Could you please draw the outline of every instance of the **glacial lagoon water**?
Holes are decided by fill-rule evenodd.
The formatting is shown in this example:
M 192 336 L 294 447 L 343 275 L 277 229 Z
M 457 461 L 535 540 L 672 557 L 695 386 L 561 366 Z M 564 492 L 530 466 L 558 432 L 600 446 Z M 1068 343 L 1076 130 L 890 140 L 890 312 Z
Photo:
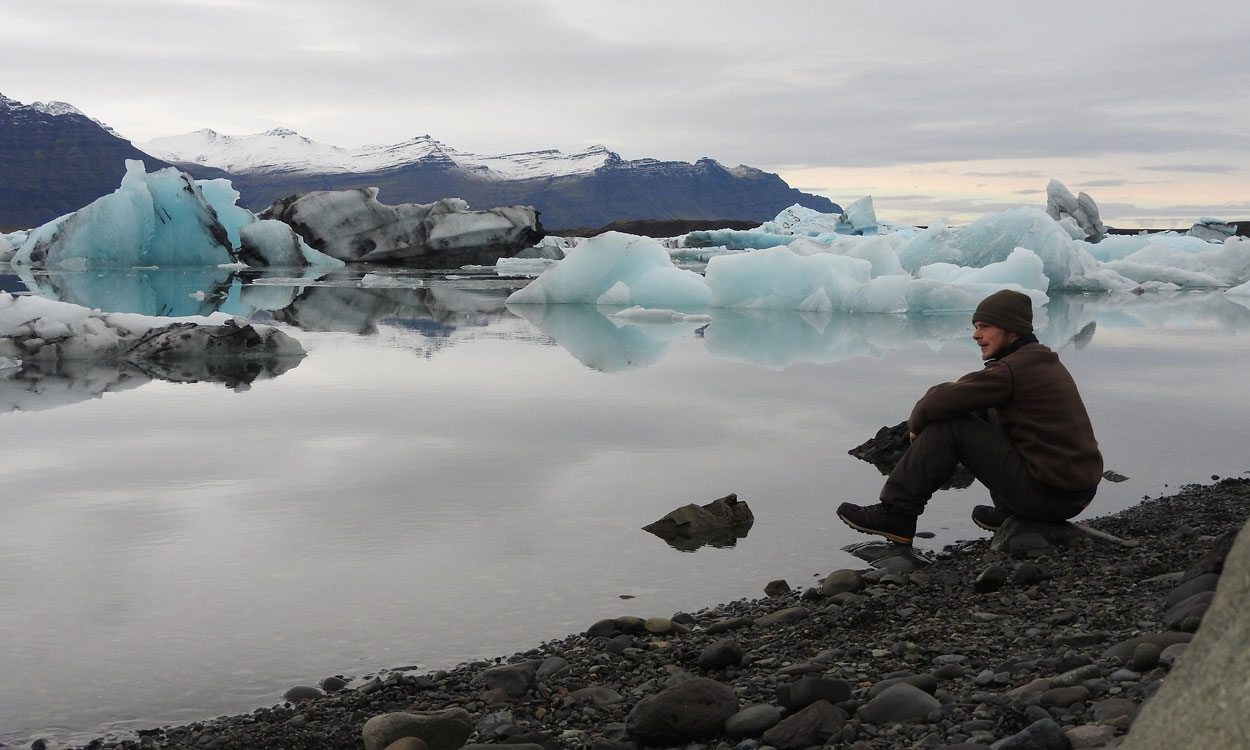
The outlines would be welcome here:
M 0 277 L 2 289 L 23 288 L 104 309 L 185 315 L 219 307 L 281 326 L 309 352 L 278 376 L 247 383 L 172 382 L 141 372 L 98 367 L 64 370 L 36 380 L 0 377 L 0 743 L 24 746 L 38 736 L 62 743 L 274 705 L 290 686 L 402 667 L 429 670 L 512 653 L 618 615 L 663 616 L 757 595 L 774 578 L 805 588 L 833 569 L 865 565 L 841 548 L 864 539 L 833 517 L 838 501 L 873 499 L 882 475 L 846 451 L 904 416 L 925 388 L 980 366 L 966 315 L 838 316 L 714 311 L 712 321 L 661 326 L 625 324 L 592 307 L 508 308 L 502 300 L 525 281 L 389 270 L 362 288 L 362 270 L 309 279 L 205 279 L 212 271 Z M 1110 468 L 1129 480 L 1105 484 L 1088 516 L 1113 512 L 1181 485 L 1250 471 L 1242 436 L 1250 416 L 1244 372 L 1250 371 L 1250 310 L 1217 291 L 1173 294 L 1057 295 L 1039 316 L 1039 334 L 1061 354 L 1081 386 Z M 756 524 L 732 546 L 679 551 L 640 528 L 684 503 L 705 503 L 732 492 L 752 507 Z M 980 534 L 966 514 L 986 493 L 978 485 L 937 495 L 920 527 L 935 534 L 917 545 L 929 549 Z

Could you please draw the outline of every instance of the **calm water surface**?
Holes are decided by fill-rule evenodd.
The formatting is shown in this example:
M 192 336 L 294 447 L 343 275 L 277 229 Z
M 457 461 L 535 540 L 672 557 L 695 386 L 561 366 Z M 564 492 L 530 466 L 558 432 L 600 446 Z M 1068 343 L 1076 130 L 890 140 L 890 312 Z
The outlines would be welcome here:
M 832 569 L 864 565 L 840 548 L 864 539 L 839 523 L 831 511 L 840 500 L 873 500 L 882 476 L 845 453 L 884 425 L 900 422 L 926 387 L 980 366 L 966 315 L 832 317 L 716 311 L 710 324 L 627 326 L 590 307 L 507 309 L 502 299 L 522 283 L 390 272 L 388 286 L 359 287 L 360 272 L 292 285 L 291 279 L 217 279 L 217 270 L 173 274 L 70 275 L 22 280 L 40 293 L 107 309 L 194 315 L 217 307 L 277 324 L 305 346 L 308 356 L 248 385 L 176 383 L 109 366 L 0 378 L 0 742 L 22 745 L 39 736 L 66 742 L 273 705 L 290 686 L 402 666 L 432 669 L 515 652 L 619 614 L 666 616 L 760 593 L 773 578 L 804 588 Z M 1104 486 L 1089 515 L 1110 513 L 1185 483 L 1250 471 L 1239 437 L 1250 417 L 1244 374 L 1250 367 L 1250 311 L 1215 292 L 1174 295 L 1057 297 L 1039 318 L 1039 333 L 1065 360 L 1081 387 L 1110 467 L 1131 479 Z M 733 491 L 750 505 L 757 522 L 733 547 L 677 551 L 640 528 L 684 503 L 705 503 Z M 987 495 L 977 487 L 938 494 L 920 525 L 937 536 L 917 544 L 931 549 L 980 534 L 966 514 Z

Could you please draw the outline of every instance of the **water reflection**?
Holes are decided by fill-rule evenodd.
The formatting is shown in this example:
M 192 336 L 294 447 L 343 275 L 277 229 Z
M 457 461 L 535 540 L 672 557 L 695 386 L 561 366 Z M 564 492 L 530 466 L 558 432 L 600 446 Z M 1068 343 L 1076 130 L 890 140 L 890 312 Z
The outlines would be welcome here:
M 714 357 L 781 370 L 800 363 L 828 363 L 863 357 L 877 357 L 920 340 L 934 346 L 970 335 L 968 313 L 878 315 L 770 310 L 715 309 L 707 311 L 712 322 L 641 323 L 612 317 L 618 308 L 583 305 L 506 305 L 507 296 L 528 282 L 524 279 L 505 279 L 486 272 L 447 275 L 406 269 L 355 268 L 330 270 L 284 269 L 185 268 L 72 273 L 21 271 L 21 283 L 39 295 L 103 310 L 170 316 L 201 315 L 218 311 L 307 330 L 375 335 L 383 325 L 433 339 L 446 338 L 459 327 L 489 328 L 506 319 L 522 318 L 588 368 L 612 374 L 652 366 L 664 359 L 673 341 L 695 334 Z M 1250 328 L 1248 305 L 1218 291 L 1145 294 L 1056 294 L 1034 316 L 1040 340 L 1054 349 L 1086 346 L 1101 328 L 1161 327 L 1203 320 L 1232 333 Z

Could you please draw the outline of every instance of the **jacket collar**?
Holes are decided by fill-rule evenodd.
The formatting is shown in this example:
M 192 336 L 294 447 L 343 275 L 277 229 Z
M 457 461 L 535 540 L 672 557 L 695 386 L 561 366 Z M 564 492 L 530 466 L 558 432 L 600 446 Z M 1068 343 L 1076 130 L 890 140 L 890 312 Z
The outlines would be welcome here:
M 985 361 L 985 365 L 995 362 L 1008 356 L 1017 351 L 1025 345 L 1033 343 L 1040 343 L 1035 334 L 1023 334 L 1012 343 L 1003 349 L 1000 354 Z

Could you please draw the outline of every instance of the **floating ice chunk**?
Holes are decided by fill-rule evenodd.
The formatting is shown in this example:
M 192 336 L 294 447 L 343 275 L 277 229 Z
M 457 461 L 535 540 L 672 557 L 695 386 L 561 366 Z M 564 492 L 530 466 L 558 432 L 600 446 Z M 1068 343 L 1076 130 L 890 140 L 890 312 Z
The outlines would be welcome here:
M 0 263 L 10 262 L 16 253 L 17 249 L 11 241 L 8 235 L 0 232 Z
M 1190 287 L 1215 287 L 1236 285 L 1250 278 L 1250 241 L 1243 238 L 1229 238 L 1218 244 L 1177 236 L 1159 242 L 1151 243 L 1117 261 L 1110 261 L 1104 266 L 1139 281 L 1154 280 L 1171 282 Z
M 708 322 L 712 320 L 711 316 L 703 314 L 688 314 L 669 309 L 655 308 L 645 308 L 638 305 L 609 314 L 611 318 L 637 324 L 663 324 L 697 322 Z
M 496 261 L 495 267 L 496 273 L 502 276 L 537 276 L 560 261 L 553 257 L 518 257 L 502 258 Z
M 1071 219 L 1079 227 L 1080 235 L 1074 235 L 1074 239 L 1088 239 L 1092 243 L 1100 242 L 1106 235 L 1106 230 L 1100 218 L 1096 204 L 1092 198 L 1082 191 L 1077 197 L 1058 180 L 1051 179 L 1047 188 L 1047 214 L 1057 221 L 1062 222 L 1067 219 Z
M 1250 298 L 1250 281 L 1247 282 L 1226 290 L 1225 293 L 1227 295 L 1241 297 Z
M 365 288 L 418 288 L 424 285 L 422 279 L 402 279 L 382 274 L 366 273 L 361 279 L 359 285 Z
M 299 343 L 276 328 L 253 325 L 220 312 L 204 317 L 175 319 L 128 313 L 106 313 L 67 303 L 31 296 L 0 295 L 0 356 L 35 363 L 50 363 L 81 360 L 168 361 L 303 356 L 305 352 Z
M 562 261 L 507 299 L 510 304 L 544 304 L 563 303 L 608 304 L 627 306 L 690 308 L 706 307 L 710 299 L 709 287 L 697 273 L 675 268 L 666 249 L 653 239 L 614 232 L 607 232 L 582 243 Z
M 1190 236 L 1207 241 L 1216 242 L 1222 242 L 1226 239 L 1236 235 L 1237 227 L 1233 223 L 1210 217 L 1202 217 L 1186 232 Z
M 849 227 L 843 224 L 841 214 L 826 214 L 795 204 L 783 210 L 772 220 L 761 225 L 757 231 L 769 234 L 796 236 L 814 236 L 849 231 Z
M 859 234 L 875 234 L 877 230 L 877 219 L 873 205 L 872 197 L 868 195 L 856 200 L 847 205 L 844 212 L 847 220 L 853 230 Z
M 721 247 L 732 250 L 764 249 L 789 244 L 795 237 L 750 230 L 740 230 L 722 229 L 720 230 L 699 230 L 688 233 L 683 239 L 683 246 L 689 248 L 702 248 Z

